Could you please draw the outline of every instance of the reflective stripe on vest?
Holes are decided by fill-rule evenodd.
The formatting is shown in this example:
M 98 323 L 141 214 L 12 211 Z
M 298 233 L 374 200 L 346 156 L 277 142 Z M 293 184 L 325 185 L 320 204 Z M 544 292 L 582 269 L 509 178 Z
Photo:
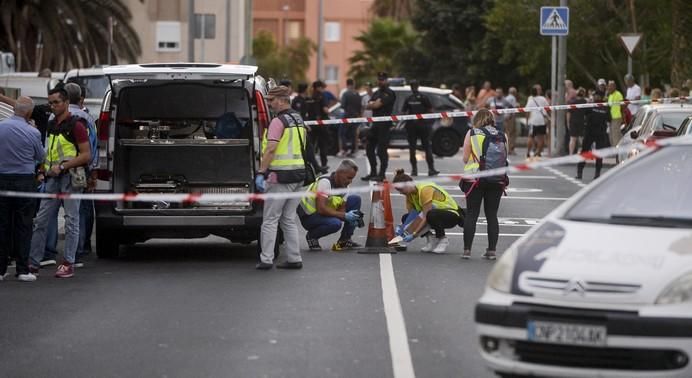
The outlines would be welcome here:
M 444 201 L 439 201 L 434 199 L 435 196 L 433 194 L 432 205 L 433 209 L 449 210 L 458 211 L 458 205 L 454 199 L 442 188 L 434 183 L 426 182 L 416 184 L 416 192 L 412 198 L 411 204 L 413 205 L 415 210 L 422 211 L 423 204 L 420 203 L 420 194 L 423 189 L 427 187 L 431 187 L 438 191 L 445 197 Z
M 318 182 L 323 179 L 328 179 L 333 189 L 333 183 L 330 176 L 321 176 L 313 183 L 309 186 L 306 192 L 311 194 L 304 196 L 301 200 L 300 205 L 306 215 L 311 215 L 317 211 L 316 201 Z M 333 209 L 338 210 L 345 202 L 344 198 L 345 194 L 329 194 L 327 200 L 327 205 Z
M 470 141 L 472 152 L 467 163 L 465 164 L 464 169 L 464 174 L 470 174 L 477 173 L 480 169 L 479 160 L 482 153 L 482 148 L 485 136 L 479 129 L 477 134 L 476 131 L 477 129 L 472 129 L 470 137 Z
M 281 115 L 287 122 L 284 122 L 284 131 L 278 144 L 275 151 L 274 158 L 268 168 L 269 170 L 280 171 L 305 170 L 305 164 L 302 156 L 301 145 L 301 137 L 304 144 L 306 136 L 304 125 L 298 125 L 288 117 Z M 268 142 L 266 131 L 262 143 L 262 153 L 264 153 Z

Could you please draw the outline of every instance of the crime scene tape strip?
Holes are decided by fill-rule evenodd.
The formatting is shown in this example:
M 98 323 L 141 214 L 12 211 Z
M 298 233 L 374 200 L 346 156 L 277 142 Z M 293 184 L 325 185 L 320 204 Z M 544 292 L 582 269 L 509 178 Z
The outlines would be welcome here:
M 281 199 L 302 198 L 311 194 L 304 191 L 268 194 L 264 193 L 209 194 L 199 193 L 160 194 L 116 193 L 40 193 L 32 192 L 0 191 L 0 196 L 43 199 L 79 199 L 103 201 L 128 202 L 150 202 L 163 201 L 173 203 L 245 203 L 269 199 Z M 613 156 L 624 151 L 630 151 L 634 148 L 641 150 L 653 150 L 675 143 L 680 140 L 692 139 L 692 136 L 685 136 L 652 141 L 617 147 L 612 147 L 539 161 L 520 163 L 501 168 L 481 171 L 471 174 L 463 174 L 432 177 L 420 181 L 438 183 L 453 182 L 458 183 L 461 179 L 470 180 L 484 177 L 521 172 L 547 167 L 566 164 L 574 164 L 584 161 Z M 327 192 L 316 192 L 316 196 L 327 196 L 331 194 L 343 194 L 368 193 L 372 190 L 386 190 L 408 186 L 413 183 L 387 183 L 376 185 L 331 190 Z
M 329 125 L 379 122 L 393 122 L 413 120 L 422 120 L 465 117 L 472 118 L 479 110 L 473 111 L 455 111 L 435 113 L 400 115 L 369 117 L 362 117 L 322 120 L 305 121 L 305 125 L 309 126 L 316 125 Z M 626 100 L 618 102 L 605 102 L 578 104 L 556 105 L 541 107 L 524 107 L 501 109 L 489 109 L 494 115 L 507 114 L 521 114 L 536 111 L 544 111 L 549 112 L 557 110 L 568 110 L 603 107 L 618 105 L 626 105 L 633 104 L 637 105 L 653 103 L 673 103 L 673 101 L 682 103 L 692 100 L 692 97 L 686 96 L 671 98 L 664 98 L 657 101 L 647 100 Z

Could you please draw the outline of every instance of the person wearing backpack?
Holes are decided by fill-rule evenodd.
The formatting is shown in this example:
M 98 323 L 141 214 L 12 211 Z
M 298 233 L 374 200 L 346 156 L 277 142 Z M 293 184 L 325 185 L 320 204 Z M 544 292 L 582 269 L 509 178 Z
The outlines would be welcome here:
M 68 110 L 67 93 L 63 88 L 51 90 L 48 97 L 55 118 L 49 122 L 47 131 L 48 135 L 46 157 L 39 170 L 39 180 L 45 180 L 45 192 L 53 194 L 62 193 L 81 193 L 86 185 L 86 178 L 85 167 L 89 165 L 91 154 L 86 122 L 82 118 L 72 115 Z M 77 248 L 79 241 L 79 216 L 80 200 L 72 198 L 58 199 L 42 199 L 39 210 L 34 220 L 30 256 L 30 271 L 36 275 L 44 254 L 47 227 L 50 219 L 57 216 L 61 202 L 65 212 L 65 228 L 64 261 L 57 269 L 56 278 L 68 278 L 74 276 L 74 266 Z
M 93 192 L 95 188 L 96 182 L 95 170 L 98 166 L 98 141 L 95 121 L 93 117 L 83 105 L 86 92 L 84 88 L 74 83 L 67 83 L 64 87 L 67 94 L 69 103 L 68 110 L 71 115 L 82 118 L 86 123 L 91 155 L 89 164 L 86 168 L 87 185 L 84 192 Z M 93 227 L 95 211 L 93 200 L 81 199 L 80 204 L 79 241 L 76 256 L 75 268 L 79 268 L 83 266 L 83 257 L 87 255 L 91 252 L 91 238 Z
M 496 260 L 496 247 L 499 235 L 498 211 L 501 197 L 508 183 L 508 176 L 504 173 L 502 174 L 472 179 L 462 179 L 460 186 L 466 197 L 467 207 L 466 218 L 464 222 L 464 249 L 462 259 L 469 259 L 476 228 L 476 224 L 480 211 L 481 203 L 483 203 L 485 215 L 487 219 L 488 241 L 488 247 L 486 251 L 481 257 L 490 260 Z M 469 175 L 482 171 L 505 167 L 508 165 L 507 158 L 507 140 L 506 135 L 495 128 L 495 122 L 492 113 L 486 109 L 480 109 L 473 119 L 473 127 L 466 135 L 463 148 L 464 175 Z

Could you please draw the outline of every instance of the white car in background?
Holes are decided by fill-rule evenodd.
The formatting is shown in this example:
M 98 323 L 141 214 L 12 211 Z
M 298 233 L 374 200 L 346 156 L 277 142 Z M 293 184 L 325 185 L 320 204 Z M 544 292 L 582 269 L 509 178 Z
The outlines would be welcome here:
M 66 83 L 75 83 L 83 87 L 86 91 L 84 104 L 88 109 L 90 114 L 97 117 L 101 108 L 105 94 L 109 88 L 110 83 L 104 72 L 102 67 L 94 67 L 90 68 L 72 69 L 65 74 L 63 81 Z
M 666 141 L 667 146 L 641 154 L 639 158 L 612 170 L 546 216 L 543 221 L 518 240 L 505 252 L 489 275 L 486 288 L 476 307 L 476 320 L 480 351 L 489 368 L 501 376 L 578 377 L 692 377 L 692 198 L 692 137 Z

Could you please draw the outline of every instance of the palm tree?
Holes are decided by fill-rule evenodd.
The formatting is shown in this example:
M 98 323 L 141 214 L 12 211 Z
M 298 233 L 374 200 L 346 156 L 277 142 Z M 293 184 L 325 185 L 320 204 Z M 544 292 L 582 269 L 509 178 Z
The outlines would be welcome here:
M 351 66 L 349 73 L 358 82 L 362 82 L 373 77 L 379 71 L 384 71 L 394 74 L 398 74 L 402 71 L 396 55 L 406 48 L 415 45 L 418 38 L 417 34 L 408 22 L 398 22 L 388 18 L 375 18 L 368 29 L 354 39 L 362 43 L 363 48 L 354 52 L 349 59 Z
M 134 62 L 141 51 L 138 35 L 128 23 L 132 17 L 127 7 L 122 0 L 55 0 L 49 1 L 27 0 L 0 0 L 0 7 L 3 11 L 0 17 L 1 28 L 3 32 L 0 36 L 0 49 L 6 49 L 14 53 L 17 59 L 17 70 L 32 69 L 36 70 L 45 67 L 60 71 L 74 67 L 86 67 L 97 64 L 107 63 L 109 40 L 109 19 L 115 28 L 111 54 L 115 60 Z

